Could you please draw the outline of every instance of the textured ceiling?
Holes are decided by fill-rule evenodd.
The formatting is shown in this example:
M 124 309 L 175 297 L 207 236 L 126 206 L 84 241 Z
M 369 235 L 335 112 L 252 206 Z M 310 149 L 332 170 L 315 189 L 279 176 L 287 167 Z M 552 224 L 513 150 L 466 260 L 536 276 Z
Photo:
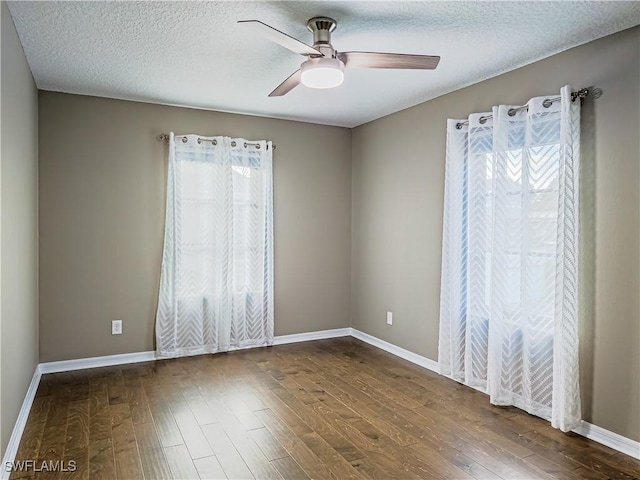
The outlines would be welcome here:
M 527 64 L 553 54 L 640 23 L 640 2 L 359 2 L 355 1 L 307 2 L 74 2 L 34 2 L 10 1 L 9 6 L 35 80 L 40 89 L 251 114 L 352 127 Z M 282 98 L 267 98 L 268 93 L 297 68 L 304 59 L 276 44 L 252 36 L 235 21 L 249 19 L 260 20 L 307 43 L 312 43 L 305 21 L 317 15 L 334 17 L 339 23 L 332 39 L 334 47 L 341 51 L 358 50 L 441 55 L 441 63 L 436 71 L 373 70 L 347 69 L 343 86 L 330 90 L 315 90 L 300 86 Z

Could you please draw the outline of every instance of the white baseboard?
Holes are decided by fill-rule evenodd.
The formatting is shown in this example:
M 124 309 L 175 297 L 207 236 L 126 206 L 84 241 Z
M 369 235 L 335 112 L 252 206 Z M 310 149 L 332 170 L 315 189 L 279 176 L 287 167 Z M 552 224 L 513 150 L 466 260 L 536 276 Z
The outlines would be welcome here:
M 19 446 L 35 396 L 37 391 L 41 376 L 41 371 L 37 365 L 32 379 L 25 396 L 10 438 L 5 451 L 0 468 L 0 480 L 4 480 L 9 479 L 11 473 L 6 467 L 8 462 L 14 462 Z
M 68 371 L 126 364 L 153 361 L 157 359 L 155 351 L 147 351 L 145 352 L 139 352 L 69 360 L 41 363 L 39 367 L 42 374 L 54 373 Z M 322 339 L 341 337 L 351 335 L 351 328 L 334 329 L 287 335 L 275 336 L 273 345 L 278 345 Z
M 576 433 L 594 441 L 600 443 L 613 449 L 637 459 L 640 460 L 640 443 L 633 440 L 590 423 L 583 421 L 580 426 L 573 430 Z
M 315 340 L 343 337 L 352 335 L 352 329 L 348 327 L 346 328 L 342 328 L 302 333 L 278 336 L 274 337 L 273 345 L 280 345 Z
M 14 460 L 38 386 L 42 374 L 150 361 L 156 360 L 155 351 L 141 352 L 71 360 L 41 363 L 37 366 L 27 392 L 3 459 L 2 467 L 0 469 L 0 480 L 9 479 L 9 473 L 5 469 L 6 463 Z M 275 336 L 273 345 L 280 345 L 315 340 L 350 336 L 402 358 L 426 369 L 439 373 L 439 367 L 438 362 L 405 349 L 353 328 L 349 327 L 288 335 Z M 634 458 L 640 459 L 640 443 L 584 421 L 574 432 Z
M 81 359 L 67 360 L 42 363 L 39 366 L 41 374 L 54 373 L 84 369 L 118 365 L 132 363 L 136 363 L 156 360 L 156 355 L 154 351 L 149 351 L 145 352 L 141 352 L 95 357 Z
M 435 361 L 400 347 L 363 332 L 353 328 L 351 334 L 353 337 L 371 345 L 386 351 L 422 367 L 437 373 L 439 373 L 439 364 Z

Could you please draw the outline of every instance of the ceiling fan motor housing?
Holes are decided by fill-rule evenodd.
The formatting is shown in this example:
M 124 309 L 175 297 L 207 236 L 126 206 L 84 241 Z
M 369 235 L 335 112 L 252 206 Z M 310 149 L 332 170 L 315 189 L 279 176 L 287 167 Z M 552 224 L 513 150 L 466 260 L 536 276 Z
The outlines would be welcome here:
M 312 32 L 314 41 L 313 47 L 322 52 L 327 57 L 334 57 L 335 53 L 331 43 L 331 32 L 333 32 L 337 26 L 337 21 L 328 17 L 314 17 L 307 22 L 307 28 Z

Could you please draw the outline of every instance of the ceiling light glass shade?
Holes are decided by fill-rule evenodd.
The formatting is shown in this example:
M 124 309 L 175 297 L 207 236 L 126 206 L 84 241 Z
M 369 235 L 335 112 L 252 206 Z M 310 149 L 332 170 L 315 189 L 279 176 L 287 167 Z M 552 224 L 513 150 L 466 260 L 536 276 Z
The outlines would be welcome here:
M 310 88 L 325 89 L 337 87 L 343 82 L 344 76 L 343 71 L 344 67 L 344 63 L 338 59 L 322 57 L 323 58 L 311 58 L 301 64 L 301 80 L 302 84 Z

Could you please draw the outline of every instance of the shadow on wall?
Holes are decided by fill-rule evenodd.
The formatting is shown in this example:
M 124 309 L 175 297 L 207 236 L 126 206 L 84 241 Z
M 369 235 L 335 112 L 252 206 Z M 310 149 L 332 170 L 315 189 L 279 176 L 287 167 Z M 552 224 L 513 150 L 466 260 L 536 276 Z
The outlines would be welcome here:
M 594 350 L 595 326 L 596 252 L 596 145 L 594 100 L 602 93 L 590 86 L 589 93 L 581 109 L 581 162 L 580 169 L 579 256 L 579 349 L 580 383 L 583 419 L 588 422 L 592 421 L 593 407 Z

